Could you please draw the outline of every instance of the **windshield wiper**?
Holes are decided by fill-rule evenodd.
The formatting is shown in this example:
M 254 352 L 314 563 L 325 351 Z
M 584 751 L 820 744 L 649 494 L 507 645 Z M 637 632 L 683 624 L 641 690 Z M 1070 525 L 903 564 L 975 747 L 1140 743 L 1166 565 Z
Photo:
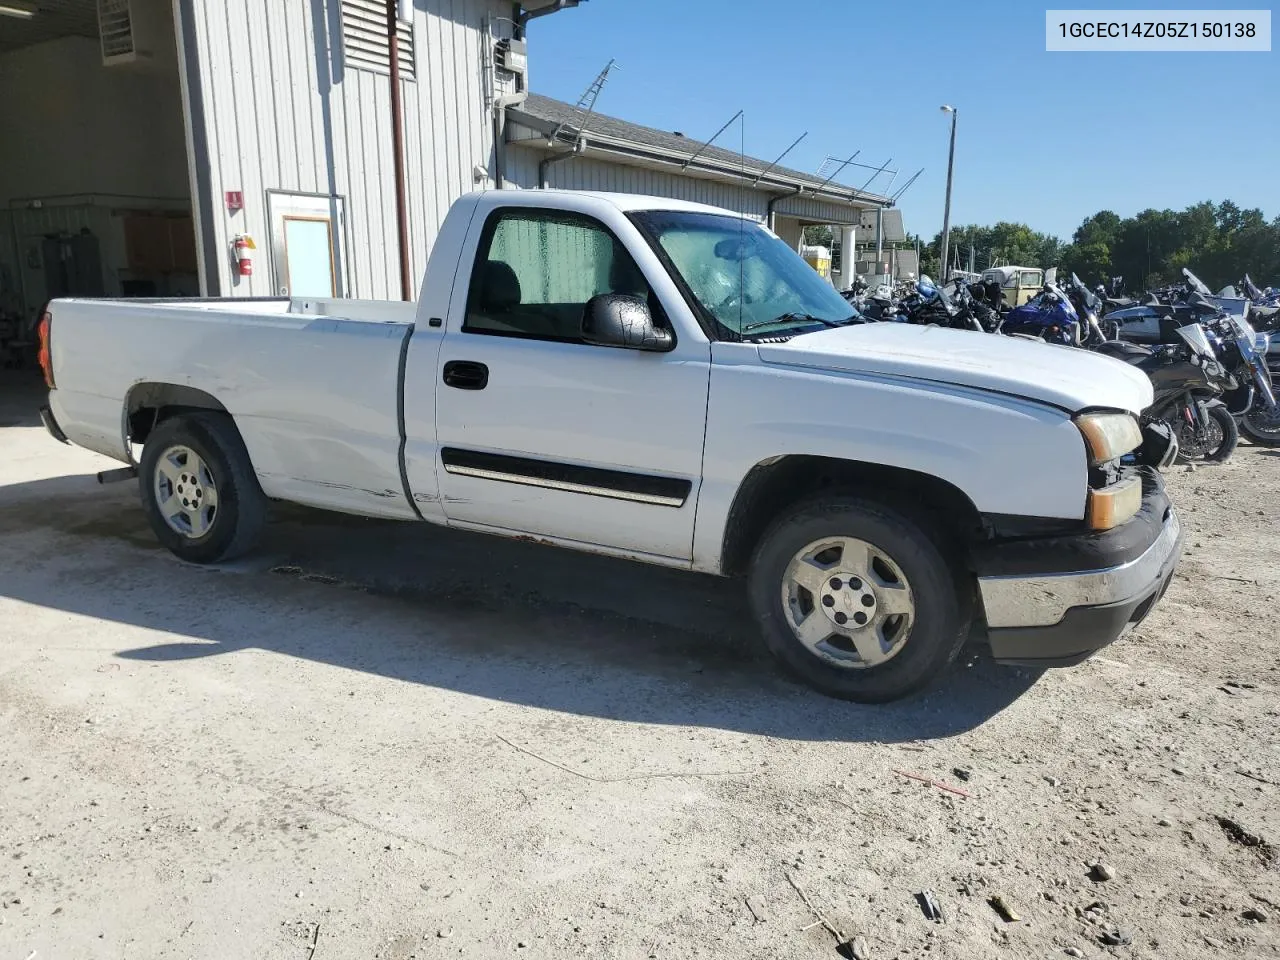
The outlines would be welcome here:
M 844 326 L 856 321 L 856 315 L 851 315 L 843 321 L 835 321 L 805 313 L 797 312 L 789 312 L 770 320 L 753 322 L 744 326 L 740 332 L 744 334 L 753 330 L 783 323 L 793 323 L 798 322 L 817 323 L 832 328 Z

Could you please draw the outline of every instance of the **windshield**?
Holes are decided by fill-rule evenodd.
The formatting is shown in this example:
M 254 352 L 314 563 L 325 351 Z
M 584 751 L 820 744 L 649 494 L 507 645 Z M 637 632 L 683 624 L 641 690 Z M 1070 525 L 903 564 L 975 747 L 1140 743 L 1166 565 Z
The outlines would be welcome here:
M 1086 286 L 1082 282 L 1074 272 L 1071 275 L 1071 285 L 1075 290 L 1079 292 L 1084 302 L 1090 311 L 1096 313 L 1100 312 L 1101 302 L 1096 294 Z
M 1192 323 L 1179 327 L 1176 333 L 1197 353 L 1206 357 L 1214 357 L 1212 347 L 1202 326 L 1198 324 Z
M 1212 291 L 1201 280 L 1186 267 L 1183 267 L 1182 273 L 1187 282 L 1193 289 L 1202 294 L 1212 296 Z
M 837 325 L 859 319 L 846 300 L 787 244 L 752 220 L 725 215 L 679 211 L 646 211 L 632 214 L 632 218 L 658 247 L 706 313 L 710 315 L 730 338 L 758 330 L 766 335 L 789 328 Z
M 1048 282 L 1044 289 L 1045 293 L 1055 298 L 1062 308 L 1065 314 L 1074 319 L 1078 319 L 1078 314 L 1070 298 L 1065 295 L 1064 291 L 1053 282 Z
M 1236 329 L 1237 336 L 1246 341 L 1251 345 L 1255 343 L 1256 339 L 1256 332 L 1252 326 L 1243 315 L 1232 313 L 1228 315 L 1232 323 Z

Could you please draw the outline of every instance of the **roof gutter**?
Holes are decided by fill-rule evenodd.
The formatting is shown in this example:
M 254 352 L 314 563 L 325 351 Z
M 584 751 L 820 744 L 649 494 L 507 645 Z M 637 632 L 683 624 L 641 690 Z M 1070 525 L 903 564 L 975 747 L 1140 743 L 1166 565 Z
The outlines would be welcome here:
M 531 20 L 559 12 L 566 9 L 571 9 L 578 6 L 579 0 L 557 0 L 553 3 L 533 10 L 521 9 L 515 19 L 522 28 Z
M 552 165 L 569 160 L 584 153 L 587 147 L 587 141 L 585 137 L 579 137 L 570 151 L 561 154 L 547 156 L 539 162 L 539 188 L 544 189 L 549 189 L 549 170 Z
M 803 193 L 804 187 L 797 187 L 789 193 L 776 195 L 770 198 L 766 206 L 766 225 L 768 229 L 775 232 L 775 206 L 779 201 L 796 197 Z

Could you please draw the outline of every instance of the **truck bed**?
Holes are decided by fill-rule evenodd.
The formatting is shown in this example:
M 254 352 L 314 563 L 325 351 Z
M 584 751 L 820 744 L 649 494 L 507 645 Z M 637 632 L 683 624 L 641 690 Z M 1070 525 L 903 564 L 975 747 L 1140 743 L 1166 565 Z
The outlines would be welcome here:
M 267 495 L 321 507 L 379 516 L 412 518 L 415 514 L 405 494 L 399 459 L 401 430 L 398 391 L 400 365 L 415 314 L 414 303 L 328 299 L 208 300 L 62 300 L 54 302 L 52 336 L 55 382 L 61 386 L 50 393 L 52 409 L 70 441 L 127 463 L 132 459 L 122 416 L 150 384 L 170 384 L 214 396 L 235 418 Z

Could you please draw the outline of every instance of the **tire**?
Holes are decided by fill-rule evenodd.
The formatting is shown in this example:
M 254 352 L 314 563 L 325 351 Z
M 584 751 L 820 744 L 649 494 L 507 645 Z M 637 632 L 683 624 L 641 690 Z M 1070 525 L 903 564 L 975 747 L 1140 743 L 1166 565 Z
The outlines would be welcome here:
M 247 450 L 231 418 L 226 414 L 200 411 L 175 417 L 159 424 L 146 439 L 139 469 L 140 495 L 145 512 L 158 540 L 178 557 L 191 563 L 206 564 L 233 559 L 253 549 L 265 526 L 268 504 L 255 475 Z
M 1259 410 L 1256 401 L 1254 408 L 1240 420 L 1240 428 L 1244 435 L 1255 445 L 1274 447 L 1280 446 L 1280 413 L 1274 417 L 1267 417 L 1265 411 Z
M 1213 463 L 1223 463 L 1230 459 L 1239 441 L 1239 430 L 1234 418 L 1224 404 L 1219 401 L 1196 401 L 1196 417 L 1209 424 L 1217 435 L 1206 440 L 1211 446 L 1202 447 L 1192 433 L 1181 414 L 1175 422 L 1175 429 L 1180 448 L 1178 463 L 1198 462 Z
M 957 578 L 960 565 L 916 521 L 894 509 L 857 496 L 834 496 L 798 505 L 775 520 L 757 546 L 750 569 L 747 592 L 766 647 L 788 672 L 825 695 L 863 703 L 880 703 L 898 699 L 937 681 L 954 661 L 967 637 L 973 597 Z M 792 571 L 812 584 L 813 589 L 802 588 Z M 814 640 L 829 628 L 831 635 L 815 644 Z M 838 556 L 826 543 L 841 544 Z M 859 544 L 869 548 L 864 562 Z M 852 622 L 869 614 L 861 625 Z
M 1217 449 L 1205 455 L 1204 461 L 1214 463 L 1225 463 L 1231 458 L 1239 442 L 1239 429 L 1235 418 L 1221 401 L 1212 401 L 1206 405 L 1208 414 L 1212 420 L 1216 422 L 1221 430 L 1223 439 Z

